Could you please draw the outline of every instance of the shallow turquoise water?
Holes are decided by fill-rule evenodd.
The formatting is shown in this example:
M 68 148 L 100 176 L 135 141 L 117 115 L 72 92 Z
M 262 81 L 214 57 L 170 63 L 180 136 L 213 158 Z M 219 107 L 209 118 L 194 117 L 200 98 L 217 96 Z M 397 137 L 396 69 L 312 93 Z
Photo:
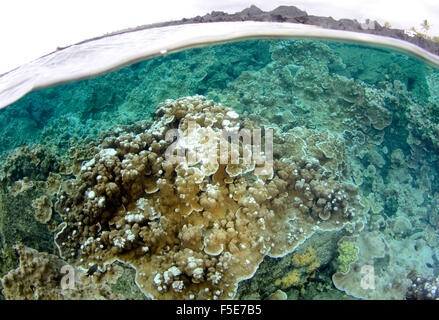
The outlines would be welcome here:
M 283 290 L 291 299 L 344 298 L 351 297 L 367 299 L 403 299 L 409 297 L 412 273 L 431 281 L 439 271 L 439 191 L 438 187 L 439 113 L 439 70 L 403 53 L 358 45 L 314 40 L 256 40 L 193 49 L 137 63 L 102 76 L 33 92 L 0 111 L 0 150 L 2 165 L 0 172 L 0 235 L 3 251 L 0 261 L 2 277 L 18 263 L 6 254 L 18 241 L 31 248 L 60 256 L 73 265 L 87 265 L 87 256 L 65 257 L 59 241 L 54 246 L 53 239 L 63 233 L 58 225 L 65 221 L 70 231 L 85 232 L 83 228 L 75 229 L 80 215 L 92 215 L 87 197 L 92 198 L 101 196 L 98 179 L 85 182 L 83 166 L 94 166 L 96 155 L 103 150 L 116 150 L 121 161 L 151 149 L 152 144 L 125 150 L 117 143 L 126 136 L 150 133 L 155 124 L 164 126 L 164 111 L 155 113 L 158 105 L 175 111 L 168 101 L 198 94 L 232 109 L 239 115 L 240 128 L 268 127 L 274 130 L 274 176 L 264 181 L 268 186 L 270 179 L 287 181 L 285 209 L 276 208 L 274 197 L 257 204 L 262 208 L 274 208 L 275 220 L 267 223 L 274 226 L 284 211 L 294 216 L 294 196 L 308 199 L 309 215 L 314 219 L 302 226 L 299 215 L 290 220 L 292 233 L 305 234 L 300 244 L 283 249 L 282 238 L 265 240 L 274 246 L 254 261 L 254 270 L 237 279 L 228 279 L 228 271 L 220 269 L 229 286 L 241 282 L 238 290 L 231 295 L 219 294 L 219 298 L 267 297 L 278 289 Z M 311 177 L 300 171 L 296 181 L 322 181 L 353 185 L 356 194 L 339 208 L 356 207 L 361 217 L 349 217 L 354 226 L 342 222 L 321 229 L 327 233 L 314 233 L 327 219 L 312 216 L 321 195 L 309 198 L 286 175 L 283 163 L 306 161 L 318 158 L 318 174 Z M 222 286 L 205 278 L 194 286 L 192 271 L 184 271 L 175 282 L 185 284 L 183 292 L 171 288 L 151 289 L 151 279 L 171 266 L 138 264 L 136 282 L 145 296 L 158 299 L 176 297 L 180 294 L 202 298 L 214 298 L 194 292 L 200 288 Z M 112 232 L 109 215 L 118 216 L 122 204 L 129 212 L 131 204 L 143 199 L 121 182 L 121 195 L 88 220 L 91 226 L 99 221 L 100 229 Z M 176 232 L 173 250 L 181 253 L 186 247 L 197 248 L 206 257 L 217 256 L 206 252 L 206 238 L 215 222 L 214 217 L 203 225 L 204 248 L 186 244 Z M 200 110 L 185 109 L 185 114 L 176 117 L 210 124 L 215 129 L 224 129 L 224 124 L 200 120 Z M 360 268 L 372 265 L 376 277 L 372 288 L 364 288 Z M 202 215 L 222 206 L 205 207 L 203 194 L 210 195 L 208 186 L 197 191 L 196 202 Z M 146 245 L 140 238 L 137 243 L 116 254 L 119 260 L 133 265 L 133 257 L 127 258 L 127 252 Z M 160 245 L 152 244 L 148 257 L 155 255 L 171 259 Z M 354 243 L 357 249 L 349 261 L 342 248 L 345 241 Z M 215 184 L 217 174 L 213 173 L 196 185 Z M 294 257 L 313 258 L 315 263 L 293 264 Z M 71 240 L 78 252 L 89 236 Z M 250 194 L 255 179 L 242 172 Z M 311 279 L 317 275 L 326 286 L 319 291 Z M 166 178 L 168 184 L 177 182 L 179 173 L 172 172 Z M 329 234 L 333 235 L 329 247 L 318 244 Z M 139 280 L 140 269 L 150 273 L 150 280 Z M 208 117 L 227 112 L 220 109 L 212 111 L 206 106 Z M 221 258 L 235 241 L 227 238 Z M 162 187 L 149 198 L 154 199 L 165 193 Z M 242 200 L 235 200 L 239 208 L 251 208 Z M 74 199 L 67 206 L 59 196 Z M 39 216 L 48 210 L 51 216 L 44 220 Z M 151 220 L 139 224 L 152 229 Z M 73 181 L 74 189 L 66 187 L 66 181 Z M 174 195 L 184 194 L 174 185 Z M 90 263 L 104 264 L 90 256 Z M 276 263 L 268 257 L 284 257 Z M 73 213 L 60 212 L 68 207 Z M 78 189 L 82 196 L 72 196 Z M 136 256 L 135 265 L 143 258 Z M 174 119 L 168 124 L 178 126 Z

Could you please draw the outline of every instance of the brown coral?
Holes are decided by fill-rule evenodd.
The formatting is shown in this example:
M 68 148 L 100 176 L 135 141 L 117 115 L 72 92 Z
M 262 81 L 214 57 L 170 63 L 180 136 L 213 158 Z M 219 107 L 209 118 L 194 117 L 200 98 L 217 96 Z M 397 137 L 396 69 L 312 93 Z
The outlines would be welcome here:
M 6 299 L 45 300 L 98 299 L 117 299 L 121 298 L 119 295 L 111 293 L 111 289 L 104 284 L 93 281 L 87 274 L 79 269 L 71 267 L 64 261 L 55 256 L 26 247 L 20 244 L 15 246 L 20 258 L 20 263 L 18 268 L 9 272 L 1 279 L 3 288 L 2 292 Z
M 37 220 L 42 223 L 47 223 L 52 217 L 52 203 L 50 199 L 46 196 L 45 195 L 36 199 L 32 202 L 32 206 L 35 210 L 35 211 L 34 215 Z
M 287 152 L 272 163 L 275 167 L 257 171 L 264 164 L 247 144 L 238 139 L 227 141 L 227 136 L 239 135 L 243 127 L 252 128 L 251 124 L 240 123 L 237 112 L 200 96 L 169 100 L 157 107 L 155 122 L 141 133 L 123 132 L 106 138 L 94 156 L 83 164 L 78 178 L 60 192 L 56 209 L 65 218 L 56 235 L 56 243 L 62 256 L 79 264 L 96 263 L 102 268 L 116 260 L 128 263 L 136 269 L 136 281 L 140 289 L 150 298 L 171 299 L 213 299 L 234 297 L 238 281 L 252 277 L 265 255 L 281 256 L 292 251 L 318 229 L 340 229 L 348 223 L 354 223 L 361 215 L 357 189 L 352 185 L 341 181 L 343 174 L 343 149 L 339 148 L 340 138 L 325 133 L 304 129 L 293 138 L 293 133 L 282 139 L 277 132 L 274 139 L 284 141 L 283 149 L 305 151 L 300 153 Z M 253 157 L 246 162 L 245 153 Z M 230 150 L 225 156 L 221 151 Z

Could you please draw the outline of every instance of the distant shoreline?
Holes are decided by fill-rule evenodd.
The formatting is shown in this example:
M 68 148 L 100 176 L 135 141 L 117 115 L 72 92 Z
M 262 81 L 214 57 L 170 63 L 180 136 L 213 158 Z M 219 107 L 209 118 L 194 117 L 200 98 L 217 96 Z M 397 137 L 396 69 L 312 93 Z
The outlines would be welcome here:
M 303 11 L 294 6 L 280 6 L 271 11 L 264 11 L 253 5 L 241 11 L 231 14 L 221 11 L 213 11 L 203 16 L 198 16 L 191 18 L 184 18 L 179 20 L 149 24 L 108 33 L 104 35 L 92 38 L 82 41 L 77 44 L 86 42 L 117 34 L 152 28 L 176 25 L 198 23 L 220 22 L 249 21 L 285 22 L 319 26 L 323 28 L 337 30 L 343 30 L 385 36 L 406 41 L 416 45 L 434 54 L 439 56 L 439 43 L 424 38 L 416 35 L 410 37 L 404 30 L 400 29 L 386 28 L 385 26 L 381 26 L 378 22 L 370 20 L 365 23 L 361 23 L 354 19 L 344 19 L 336 20 L 331 17 L 308 15 L 306 11 Z M 57 48 L 61 50 L 70 46 Z

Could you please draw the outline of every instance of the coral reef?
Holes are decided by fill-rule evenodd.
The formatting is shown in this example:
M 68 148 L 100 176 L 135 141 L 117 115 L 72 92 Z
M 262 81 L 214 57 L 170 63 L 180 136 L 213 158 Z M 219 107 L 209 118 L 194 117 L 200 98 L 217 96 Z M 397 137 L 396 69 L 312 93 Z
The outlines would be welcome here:
M 283 277 L 275 280 L 275 285 L 280 286 L 284 289 L 294 286 L 298 287 L 303 286 L 309 277 L 314 277 L 316 269 L 318 269 L 320 266 L 315 249 L 310 246 L 306 252 L 302 254 L 295 253 L 292 257 L 292 266 L 293 270 Z
M 12 248 L 14 244 L 21 242 L 27 246 L 34 248 L 41 251 L 52 252 L 54 248 L 53 235 L 49 229 L 55 228 L 58 224 L 59 220 L 52 216 L 53 220 L 48 221 L 51 227 L 40 222 L 36 218 L 32 204 L 35 200 L 44 196 L 44 191 L 34 185 L 32 187 L 16 194 L 11 193 L 0 189 L 0 229 L 1 247 L 5 250 Z
M 275 258 L 265 257 L 254 276 L 250 279 L 240 282 L 236 298 L 239 299 L 267 299 L 278 290 L 284 291 L 287 295 L 288 299 L 313 299 L 313 294 L 318 294 L 321 299 L 351 299 L 346 294 L 336 289 L 332 284 L 331 276 L 332 272 L 331 264 L 336 257 L 337 242 L 349 233 L 344 229 L 336 231 L 318 231 L 308 239 L 293 252 L 281 258 Z M 299 286 L 291 286 L 287 288 L 282 288 L 281 279 L 290 277 L 293 270 L 297 270 L 302 280 Z M 304 259 L 312 263 L 303 265 L 297 264 Z M 307 266 L 311 266 L 310 270 Z
M 67 162 L 61 160 L 53 146 L 47 146 L 38 145 L 36 146 L 21 146 L 8 155 L 3 162 L 0 169 L 0 277 L 4 275 L 11 270 L 16 268 L 18 264 L 18 257 L 14 249 L 15 244 L 20 243 L 43 252 L 52 253 L 56 249 L 53 241 L 53 232 L 60 222 L 60 216 L 53 211 L 54 200 L 63 178 L 67 173 Z
M 59 156 L 52 146 L 21 146 L 8 155 L 0 167 L 0 238 L 3 238 L 2 245 L 3 249 L 12 248 L 14 244 L 20 242 L 27 246 L 43 251 L 51 252 L 54 246 L 52 241 L 53 235 L 50 231 L 54 230 L 60 222 L 59 216 L 53 214 L 53 203 L 62 180 L 69 170 L 67 169 L 68 163 Z
M 277 291 L 270 295 L 268 299 L 269 300 L 287 300 L 287 295 L 284 291 L 280 290 L 277 290 Z
M 6 299 L 47 300 L 65 300 L 116 299 L 120 299 L 121 296 L 112 294 L 111 290 L 107 286 L 91 280 L 87 273 L 69 266 L 71 269 L 65 268 L 66 262 L 52 255 L 45 253 L 41 253 L 33 249 L 17 244 L 16 249 L 19 255 L 20 261 L 19 267 L 5 275 L 1 280 L 3 288 L 3 294 Z M 71 278 L 67 278 L 63 281 L 63 277 L 68 277 L 71 271 Z M 106 277 L 111 273 L 107 272 Z
M 345 273 L 349 271 L 349 265 L 355 261 L 356 261 L 358 253 L 358 249 L 353 242 L 346 241 L 342 241 L 344 242 L 341 242 L 338 248 L 337 267 L 338 272 Z
M 302 149 L 304 153 L 290 154 L 273 162 L 273 168 L 258 171 L 261 165 L 254 158 L 251 163 L 240 162 L 235 164 L 231 161 L 232 153 L 228 154 L 225 162 L 217 161 L 218 143 L 223 142 L 229 151 L 234 149 L 233 143 L 222 139 L 223 130 L 234 133 L 241 127 L 254 128 L 253 122 L 239 122 L 237 112 L 200 96 L 169 100 L 157 107 L 155 123 L 143 132 L 136 135 L 121 131 L 118 136 L 106 137 L 94 157 L 83 164 L 81 172 L 69 188 L 63 188 L 59 194 L 56 210 L 63 216 L 64 221 L 56 235 L 56 242 L 62 257 L 80 263 L 96 263 L 103 266 L 116 260 L 132 265 L 136 270 L 136 281 L 142 291 L 151 298 L 234 298 L 237 283 L 252 276 L 265 255 L 276 257 L 289 253 L 318 230 L 337 230 L 361 220 L 362 211 L 357 190 L 353 185 L 342 181 L 341 165 L 343 153 L 328 134 L 310 130 L 288 133 L 282 145 L 284 149 L 297 150 Z M 176 153 L 198 151 L 195 161 L 172 161 L 166 158 L 166 152 L 171 145 Z M 179 130 L 180 138 L 172 144 L 165 139 L 172 129 Z M 238 147 L 245 151 L 248 146 L 239 143 Z
M 60 267 L 69 263 L 95 287 L 104 286 L 104 295 L 97 293 L 96 298 L 215 299 L 429 299 L 439 268 L 439 182 L 438 176 L 439 72 L 420 61 L 396 52 L 357 45 L 312 40 L 256 40 L 189 50 L 138 63 L 100 77 L 33 92 L 0 112 L 0 277 L 8 273 L 26 285 L 19 290 L 10 286 L 7 297 L 30 298 L 46 297 L 40 285 L 44 279 L 55 289 L 56 283 L 35 273 L 17 269 L 18 257 L 14 249 L 16 244 L 24 265 L 29 257 L 41 262 L 55 279 Z M 57 298 L 94 298 L 92 293 L 58 294 Z M 267 155 L 271 134 L 273 161 Z M 110 280 L 112 273 L 122 274 L 116 279 Z M 261 137 L 254 148 L 259 128 Z
M 406 294 L 406 300 L 439 300 L 439 294 L 438 290 L 439 286 L 439 277 L 424 278 L 419 276 L 416 272 L 412 272 L 407 276 L 412 282 L 408 288 Z
M 53 209 L 52 203 L 47 196 L 44 195 L 32 201 L 32 206 L 35 210 L 35 217 L 38 221 L 42 223 L 46 223 L 49 222 L 52 217 L 52 207 Z
M 362 134 L 373 134 L 377 131 L 382 131 L 392 123 L 392 114 L 387 105 L 390 99 L 389 88 L 380 88 L 346 76 L 346 68 L 341 57 L 334 52 L 325 42 L 318 42 L 306 40 L 282 41 L 273 42 L 270 48 L 272 60 L 268 65 L 260 70 L 244 72 L 224 89 L 210 92 L 209 97 L 216 98 L 226 104 L 232 105 L 238 110 L 249 111 L 247 106 L 251 104 L 253 108 L 249 114 L 259 114 L 268 122 L 277 124 L 285 129 L 293 128 L 298 125 L 303 126 L 315 127 L 341 133 L 345 131 Z M 343 121 L 339 121 L 341 115 Z
M 270 61 L 269 41 L 245 41 L 233 44 L 226 44 L 219 46 L 193 49 L 140 62 L 110 73 L 91 79 L 64 84 L 56 87 L 32 92 L 6 108 L 0 110 L 0 153 L 19 147 L 22 143 L 33 144 L 53 143 L 63 151 L 67 151 L 71 139 L 83 140 L 89 138 L 97 138 L 101 132 L 108 130 L 117 125 L 127 125 L 142 119 L 150 119 L 156 105 L 165 99 L 197 94 L 203 94 L 213 89 L 222 88 L 245 70 L 258 70 Z
M 25 177 L 31 180 L 44 180 L 48 177 L 50 173 L 56 173 L 60 171 L 60 162 L 57 158 L 57 153 L 52 146 L 41 146 L 43 145 L 31 146 L 24 145 L 11 152 L 2 164 L 0 171 L 0 181 L 1 185 L 8 185 Z
M 348 271 L 343 274 L 340 270 L 333 275 L 334 286 L 357 298 L 366 299 L 404 299 L 411 282 L 409 278 L 410 270 L 416 270 L 424 277 L 430 277 L 434 274 L 428 266 L 433 264 L 431 248 L 413 239 L 408 238 L 399 240 L 382 233 L 375 231 L 373 232 L 361 232 L 358 236 L 343 238 L 340 243 L 351 242 L 357 249 L 357 259 L 350 263 Z

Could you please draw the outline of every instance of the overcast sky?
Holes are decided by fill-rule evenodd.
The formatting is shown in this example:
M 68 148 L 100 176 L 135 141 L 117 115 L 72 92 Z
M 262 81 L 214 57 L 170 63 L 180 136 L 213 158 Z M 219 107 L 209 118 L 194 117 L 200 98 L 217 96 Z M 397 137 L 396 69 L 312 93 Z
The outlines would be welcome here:
M 427 19 L 431 26 L 430 35 L 439 36 L 439 0 L 418 0 L 414 1 L 394 0 L 288 0 L 281 1 L 275 0 L 114 0 L 77 0 L 69 2 L 65 0 L 0 0 L 0 74 L 55 50 L 59 46 L 70 45 L 86 39 L 122 29 L 151 23 L 192 17 L 216 10 L 234 13 L 254 4 L 265 11 L 273 9 L 280 5 L 293 5 L 313 15 L 331 16 L 336 19 L 347 18 L 356 19 L 362 23 L 367 17 L 382 24 L 387 21 L 395 28 L 409 29 L 414 26 L 421 30 L 420 25 L 423 20 Z

